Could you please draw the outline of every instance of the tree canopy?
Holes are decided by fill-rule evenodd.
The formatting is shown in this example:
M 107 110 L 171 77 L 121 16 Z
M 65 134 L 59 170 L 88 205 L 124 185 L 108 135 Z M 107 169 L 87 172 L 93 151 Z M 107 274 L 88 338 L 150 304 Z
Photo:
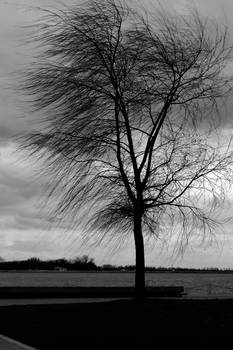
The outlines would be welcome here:
M 69 218 L 71 225 L 77 225 L 86 215 L 77 215 L 81 211 L 89 210 L 90 218 L 86 223 L 90 230 L 99 232 L 101 238 L 110 233 L 110 238 L 132 230 L 134 234 L 137 258 L 144 265 L 143 229 L 158 237 L 160 224 L 166 221 L 166 215 L 175 220 L 181 220 L 186 233 L 186 227 L 210 227 L 214 220 L 210 216 L 210 210 L 201 210 L 196 199 L 209 193 L 212 198 L 224 199 L 222 181 L 228 182 L 232 180 L 232 153 L 215 149 L 200 132 L 198 125 L 214 121 L 218 107 L 218 101 L 231 93 L 233 80 L 228 68 L 232 61 L 233 48 L 227 30 L 223 30 L 211 22 L 203 21 L 196 11 L 186 16 L 169 14 L 161 10 L 156 13 L 146 13 L 133 9 L 124 2 L 112 0 L 90 0 L 81 5 L 67 6 L 60 10 L 45 10 L 44 15 L 37 27 L 33 39 L 43 51 L 39 59 L 27 69 L 22 85 L 23 91 L 32 98 L 34 110 L 44 112 L 40 130 L 24 137 L 23 147 L 29 148 L 32 154 L 44 160 L 46 170 L 53 176 L 48 196 L 55 195 L 57 204 L 55 215 Z

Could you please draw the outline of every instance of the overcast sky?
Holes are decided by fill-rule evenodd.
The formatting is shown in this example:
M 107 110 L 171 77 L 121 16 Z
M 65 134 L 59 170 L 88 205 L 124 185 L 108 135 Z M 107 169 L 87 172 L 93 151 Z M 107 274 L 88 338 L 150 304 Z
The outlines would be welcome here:
M 12 136 L 30 127 L 29 116 L 24 110 L 19 98 L 12 88 L 16 79 L 14 73 L 24 64 L 30 61 L 33 54 L 30 48 L 22 44 L 25 33 L 24 25 L 33 22 L 38 15 L 37 11 L 29 7 L 56 5 L 56 1 L 42 0 L 0 0 L 0 256 L 6 259 L 20 259 L 35 256 L 42 258 L 49 258 L 72 257 L 87 254 L 95 258 L 97 263 L 114 263 L 123 264 L 134 263 L 134 246 L 132 241 L 120 250 L 114 253 L 110 247 L 81 247 L 80 232 L 71 233 L 65 232 L 60 228 L 48 229 L 47 208 L 41 208 L 41 190 L 45 179 L 36 177 L 37 169 L 31 162 L 23 160 L 16 150 L 16 143 L 12 140 Z M 183 258 L 175 258 L 171 253 L 172 249 L 161 249 L 161 244 L 153 245 L 147 252 L 146 265 L 202 267 L 212 266 L 233 268 L 233 223 L 227 223 L 223 228 L 222 233 L 218 235 L 218 245 L 201 247 L 198 245 L 187 250 Z M 233 28 L 231 21 L 233 17 L 233 0 L 169 0 L 165 2 L 169 8 L 173 7 L 178 11 L 186 12 L 188 8 L 196 7 L 204 15 L 212 18 Z M 232 135 L 232 127 L 231 102 L 225 112 L 225 132 Z M 233 199 L 229 198 L 227 212 L 233 210 Z M 148 1 L 144 4 L 154 4 L 154 0 Z

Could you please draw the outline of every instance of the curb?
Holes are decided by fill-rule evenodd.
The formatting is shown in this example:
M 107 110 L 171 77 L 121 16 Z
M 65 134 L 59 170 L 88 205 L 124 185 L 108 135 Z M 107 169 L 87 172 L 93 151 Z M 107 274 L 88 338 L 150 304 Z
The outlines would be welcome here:
M 11 344 L 12 346 L 12 350 L 14 349 L 17 350 L 39 350 L 37 349 L 32 347 L 24 344 L 20 342 L 8 337 L 1 334 L 0 335 L 0 340 L 2 340 L 7 343 L 9 350 L 11 350 Z

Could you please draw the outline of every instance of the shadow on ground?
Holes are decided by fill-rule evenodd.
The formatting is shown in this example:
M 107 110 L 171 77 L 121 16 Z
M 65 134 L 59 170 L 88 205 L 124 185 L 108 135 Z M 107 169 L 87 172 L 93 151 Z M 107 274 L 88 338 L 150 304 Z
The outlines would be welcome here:
M 184 339 L 189 337 L 189 341 L 202 342 L 216 344 L 215 341 L 232 337 L 233 331 L 233 300 L 184 300 L 147 300 L 143 302 L 137 302 L 133 300 L 118 300 L 110 302 L 46 305 L 4 306 L 0 308 L 0 333 L 42 350 L 79 349 L 81 345 L 96 347 L 100 346 L 110 348 L 124 344 L 158 344 L 158 342 L 166 343 L 183 342 L 187 344 Z

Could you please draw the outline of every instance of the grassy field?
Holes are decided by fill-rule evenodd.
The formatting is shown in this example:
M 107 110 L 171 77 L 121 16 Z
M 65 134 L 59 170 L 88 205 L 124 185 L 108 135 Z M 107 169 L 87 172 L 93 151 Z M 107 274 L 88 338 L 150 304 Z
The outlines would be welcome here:
M 30 271 L 28 272 L 0 272 L 0 287 L 13 286 L 19 286 L 23 287 L 28 286 L 41 287 L 58 286 L 62 287 L 83 286 L 93 287 L 104 286 L 134 286 L 134 273 L 126 272 L 117 272 L 113 273 L 109 272 L 53 272 L 36 272 Z M 146 281 L 148 286 L 184 286 L 186 293 L 193 296 L 206 296 L 211 294 L 215 296 L 222 295 L 233 297 L 233 274 L 209 273 L 146 273 Z
M 137 302 L 133 300 L 118 300 L 109 302 L 71 304 L 65 305 L 43 305 L 9 306 L 0 308 L 0 333 L 18 340 L 42 350 L 64 350 L 94 347 L 95 349 L 99 347 L 111 349 L 125 344 L 138 345 L 144 345 L 154 344 L 153 349 L 160 341 L 163 345 L 172 344 L 187 345 L 183 348 L 189 349 L 192 344 L 206 344 L 208 349 L 216 344 L 232 338 L 233 330 L 233 300 L 147 300 L 143 302 Z

